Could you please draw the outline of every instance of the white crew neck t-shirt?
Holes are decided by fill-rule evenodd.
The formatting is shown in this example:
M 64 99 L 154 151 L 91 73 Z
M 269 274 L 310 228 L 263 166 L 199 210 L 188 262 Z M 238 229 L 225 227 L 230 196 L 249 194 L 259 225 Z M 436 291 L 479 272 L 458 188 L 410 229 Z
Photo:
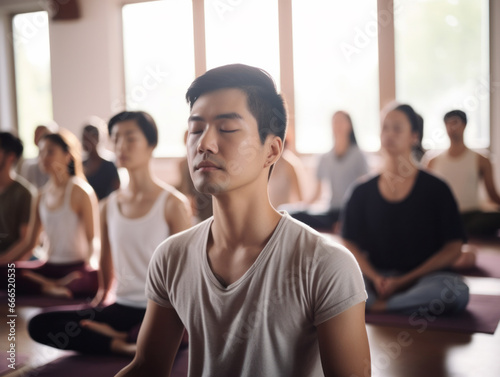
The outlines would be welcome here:
M 331 241 L 284 213 L 270 239 L 254 263 L 240 279 L 226 287 L 220 284 L 209 266 L 207 255 L 207 242 L 213 217 L 186 231 L 170 237 L 158 247 L 150 263 L 146 288 L 147 297 L 162 306 L 175 309 L 189 334 L 189 376 L 238 376 L 242 377 L 271 376 L 323 376 L 315 327 L 367 298 L 360 269 L 351 253 L 345 248 Z

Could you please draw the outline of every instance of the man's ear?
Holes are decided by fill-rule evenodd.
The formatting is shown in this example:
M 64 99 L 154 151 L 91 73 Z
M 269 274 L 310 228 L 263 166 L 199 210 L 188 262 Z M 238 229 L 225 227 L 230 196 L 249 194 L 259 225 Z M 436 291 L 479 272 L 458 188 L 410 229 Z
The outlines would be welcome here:
M 283 151 L 283 142 L 279 136 L 273 135 L 268 135 L 266 142 L 266 153 L 267 153 L 264 167 L 270 166 L 276 163 L 279 159 Z

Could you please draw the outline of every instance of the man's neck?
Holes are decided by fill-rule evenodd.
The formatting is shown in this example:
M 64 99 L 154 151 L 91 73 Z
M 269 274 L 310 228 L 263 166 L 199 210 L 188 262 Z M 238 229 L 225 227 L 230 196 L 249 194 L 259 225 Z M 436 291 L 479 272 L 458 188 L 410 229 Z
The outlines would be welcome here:
M 448 150 L 448 154 L 453 157 L 455 157 L 459 156 L 464 153 L 467 149 L 467 148 L 463 141 L 458 141 L 456 142 L 452 142 Z
M 282 216 L 271 206 L 266 192 L 261 195 L 254 194 L 249 196 L 242 196 L 241 190 L 237 190 L 241 192 L 226 193 L 222 195 L 217 195 L 214 199 L 213 205 L 214 209 L 214 221 L 211 228 L 213 243 L 216 248 L 222 248 L 230 250 L 239 247 L 257 247 L 264 246 L 273 232 Z

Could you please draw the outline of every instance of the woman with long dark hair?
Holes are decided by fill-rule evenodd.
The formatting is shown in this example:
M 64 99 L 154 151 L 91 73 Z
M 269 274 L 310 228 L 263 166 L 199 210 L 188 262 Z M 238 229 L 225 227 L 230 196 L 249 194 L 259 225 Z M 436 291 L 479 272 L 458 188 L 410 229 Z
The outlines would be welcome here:
M 404 104 L 392 108 L 384 117 L 381 128 L 381 146 L 383 165 L 380 173 L 355 187 L 345 206 L 342 217 L 342 235 L 344 243 L 357 259 L 365 278 L 368 297 L 366 308 L 372 311 L 391 311 L 419 315 L 428 311 L 433 315 L 458 313 L 464 310 L 468 301 L 468 288 L 459 275 L 448 270 L 461 255 L 461 247 L 465 238 L 456 202 L 448 186 L 441 180 L 419 168 L 415 155 L 421 148 L 422 130 L 421 121 L 411 106 Z
M 135 354 L 135 341 L 146 310 L 145 284 L 149 262 L 157 246 L 169 236 L 189 228 L 191 224 L 191 216 L 187 199 L 174 188 L 162 182 L 151 173 L 151 165 L 154 150 L 158 142 L 158 130 L 153 118 L 147 113 L 140 111 L 124 111 L 111 118 L 108 124 L 108 130 L 116 152 L 118 166 L 127 170 L 130 179 L 128 184 L 115 191 L 102 202 L 101 217 L 101 251 L 99 267 L 99 290 L 92 303 L 93 307 L 83 311 L 59 311 L 39 314 L 32 319 L 29 324 L 30 336 L 36 341 L 53 347 L 86 353 L 99 354 L 119 353 Z M 76 336 L 70 337 L 67 343 L 56 342 L 49 334 L 64 333 L 70 323 L 74 323 Z M 114 284 L 116 289 L 115 302 L 104 307 L 100 305 L 106 302 Z
M 317 182 L 314 195 L 307 203 L 312 204 L 321 197 L 323 182 L 327 183 L 330 188 L 330 200 L 328 210 L 321 212 L 315 212 L 308 210 L 297 212 L 290 212 L 291 216 L 316 229 L 321 230 L 333 231 L 335 225 L 339 219 L 340 212 L 344 201 L 345 194 L 353 183 L 359 178 L 368 172 L 367 162 L 362 152 L 358 147 L 351 118 L 347 112 L 343 111 L 337 111 L 332 118 L 332 128 L 334 140 L 334 146 L 330 151 L 321 156 L 316 173 Z

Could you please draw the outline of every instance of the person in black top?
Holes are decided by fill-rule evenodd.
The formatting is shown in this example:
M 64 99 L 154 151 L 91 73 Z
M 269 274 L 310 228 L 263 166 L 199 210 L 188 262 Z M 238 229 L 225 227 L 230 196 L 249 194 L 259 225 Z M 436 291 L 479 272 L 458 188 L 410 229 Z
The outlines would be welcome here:
M 380 174 L 355 187 L 343 210 L 342 235 L 345 245 L 355 256 L 363 272 L 369 297 L 366 306 L 368 310 L 412 313 L 430 310 L 434 315 L 463 312 L 468 302 L 468 287 L 458 275 L 449 271 L 449 267 L 460 257 L 462 245 L 466 240 L 457 205 L 448 186 L 438 178 L 418 168 L 412 153 L 419 148 L 421 133 L 416 112 L 408 105 L 400 105 L 387 113 L 381 128 L 381 142 L 384 165 Z
M 86 125 L 83 130 L 82 137 L 82 143 L 84 151 L 87 152 L 88 156 L 83 162 L 84 173 L 89 183 L 93 188 L 99 200 L 106 198 L 110 193 L 116 190 L 120 187 L 120 181 L 117 169 L 114 163 L 103 158 L 99 153 L 98 147 L 99 141 L 99 131 L 97 127 L 93 125 Z

